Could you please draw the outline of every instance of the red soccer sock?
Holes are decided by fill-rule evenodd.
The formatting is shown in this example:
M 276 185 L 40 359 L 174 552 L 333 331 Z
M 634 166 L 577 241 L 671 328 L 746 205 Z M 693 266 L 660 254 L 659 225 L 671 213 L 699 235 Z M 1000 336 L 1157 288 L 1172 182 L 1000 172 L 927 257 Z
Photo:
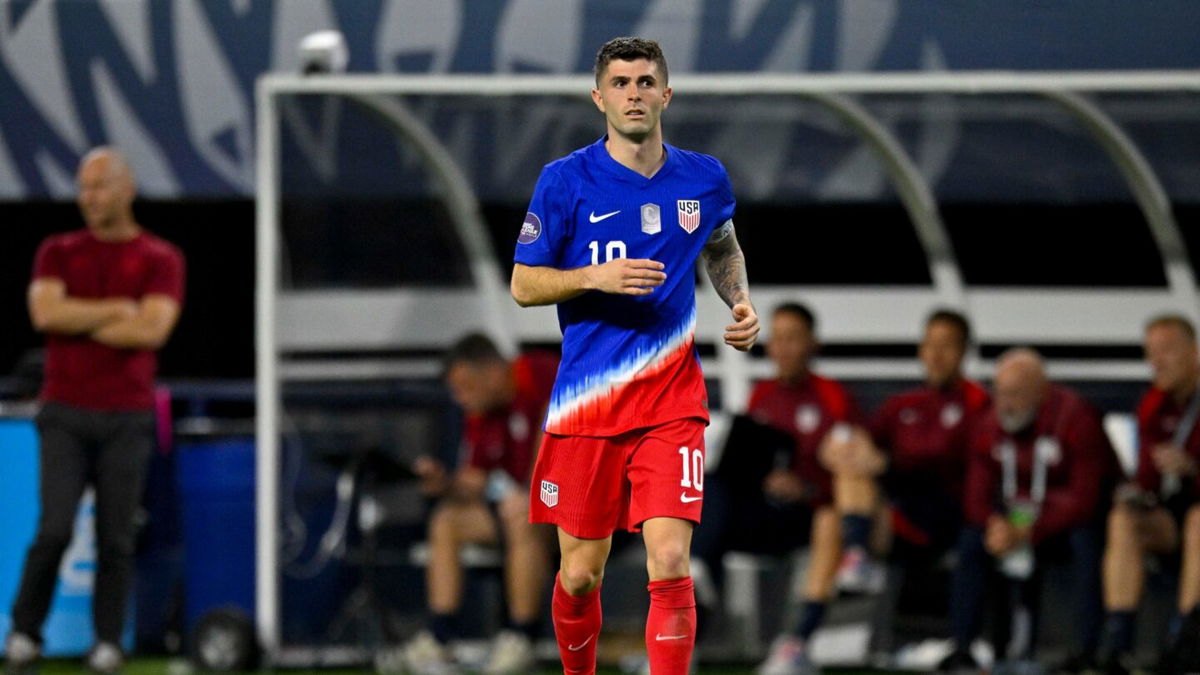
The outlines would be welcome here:
M 655 675 L 687 675 L 695 643 L 696 623 L 696 612 L 693 582 L 691 577 L 649 582 L 650 604 L 645 636 L 651 672 Z
M 597 643 L 602 622 L 602 614 L 599 591 L 599 587 L 581 596 L 570 596 L 556 574 L 552 603 L 552 615 L 554 628 L 565 675 L 595 675 Z

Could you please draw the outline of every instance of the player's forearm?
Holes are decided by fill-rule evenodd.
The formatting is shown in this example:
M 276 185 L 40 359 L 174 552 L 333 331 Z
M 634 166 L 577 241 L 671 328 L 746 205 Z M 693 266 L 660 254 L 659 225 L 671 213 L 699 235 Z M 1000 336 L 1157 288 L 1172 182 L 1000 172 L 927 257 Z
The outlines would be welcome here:
M 593 288 L 589 272 L 590 266 L 565 270 L 542 266 L 527 266 L 517 263 L 514 268 L 511 284 L 511 292 L 515 301 L 523 307 L 555 304 L 578 296 Z
M 132 349 L 155 350 L 161 347 L 165 339 L 158 336 L 157 332 L 150 330 L 146 327 L 138 324 L 137 320 L 125 320 L 104 326 L 92 332 L 90 337 L 103 345 L 117 349 Z
M 97 342 L 116 349 L 131 349 L 154 350 L 160 349 L 165 343 L 169 336 L 171 327 L 141 316 L 137 316 L 107 324 L 92 332 L 90 337 Z
M 73 335 L 88 333 L 107 325 L 118 321 L 127 316 L 131 302 L 126 299 L 79 299 L 67 297 L 48 302 L 35 303 L 30 307 L 31 321 L 37 331 Z
M 745 258 L 735 236 L 731 234 L 719 247 L 706 247 L 704 254 L 708 275 L 717 293 L 728 306 L 732 307 L 737 304 L 751 304 Z

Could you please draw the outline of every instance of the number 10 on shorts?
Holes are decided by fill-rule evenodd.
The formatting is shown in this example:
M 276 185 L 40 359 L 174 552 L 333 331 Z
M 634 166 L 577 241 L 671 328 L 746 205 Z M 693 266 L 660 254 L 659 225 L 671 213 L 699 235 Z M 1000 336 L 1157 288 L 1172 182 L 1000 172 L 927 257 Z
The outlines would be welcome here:
M 685 488 L 693 488 L 698 491 L 703 491 L 704 471 L 704 456 L 701 449 L 691 449 L 683 445 L 678 451 L 682 460 L 682 476 L 680 484 Z

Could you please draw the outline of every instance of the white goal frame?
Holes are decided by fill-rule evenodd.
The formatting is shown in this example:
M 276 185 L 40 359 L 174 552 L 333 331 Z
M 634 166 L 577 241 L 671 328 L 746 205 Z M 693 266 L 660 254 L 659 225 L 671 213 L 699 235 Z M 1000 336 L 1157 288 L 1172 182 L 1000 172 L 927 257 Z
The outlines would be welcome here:
M 870 312 L 882 322 L 898 322 L 907 340 L 918 317 L 935 305 L 957 306 L 970 316 L 981 338 L 1002 341 L 1066 342 L 1085 333 L 1101 342 L 1135 339 L 1148 312 L 1171 310 L 1198 318 L 1196 278 L 1166 192 L 1148 160 L 1121 127 L 1087 96 L 1098 93 L 1200 92 L 1200 71 L 1098 71 L 1094 72 L 932 72 L 872 74 L 784 74 L 762 73 L 692 74 L 674 76 L 672 86 L 683 94 L 773 95 L 798 97 L 817 102 L 834 114 L 875 152 L 892 182 L 914 226 L 930 267 L 932 288 L 916 290 L 804 287 L 804 295 L 840 337 L 868 342 L 882 336 L 855 325 L 855 312 Z M 895 135 L 854 98 L 864 94 L 1032 94 L 1054 101 L 1086 130 L 1119 170 L 1148 224 L 1165 266 L 1166 290 L 1092 290 L 965 288 L 933 191 Z M 428 127 L 387 95 L 420 94 L 505 97 L 548 95 L 587 97 L 594 83 L 590 76 L 494 75 L 265 75 L 257 82 L 256 280 L 257 486 L 256 619 L 260 641 L 270 662 L 280 649 L 279 556 L 280 380 L 281 312 L 286 319 L 295 298 L 282 297 L 279 290 L 280 97 L 297 94 L 335 94 L 352 98 L 382 114 L 417 150 L 448 191 L 447 204 L 470 259 L 475 292 L 433 291 L 435 299 L 448 303 L 477 303 L 483 324 L 510 347 L 518 339 L 541 341 L 558 339 L 552 310 L 513 311 L 490 248 L 472 188 Z M 725 348 L 705 365 L 715 366 L 726 400 L 744 400 L 753 376 L 766 375 L 764 368 Z M 339 306 L 368 314 L 380 309 L 385 314 L 414 297 L 318 294 L 302 299 L 314 306 Z M 829 371 L 839 376 L 915 377 L 915 365 L 869 361 L 845 363 Z M 1079 318 L 1065 332 L 1031 333 L 1029 326 L 1061 316 L 1063 307 Z M 796 294 L 795 287 L 755 287 L 756 304 L 765 307 Z M 1086 378 L 1095 373 L 1094 364 L 1051 363 L 1051 375 Z M 699 297 L 700 315 L 718 317 L 725 310 L 710 288 Z M 1117 363 L 1104 370 L 1105 377 L 1141 377 L 1145 371 L 1139 364 Z M 1009 322 L 1014 312 L 1026 318 L 1020 326 Z M 374 339 L 384 343 L 390 336 L 382 329 Z

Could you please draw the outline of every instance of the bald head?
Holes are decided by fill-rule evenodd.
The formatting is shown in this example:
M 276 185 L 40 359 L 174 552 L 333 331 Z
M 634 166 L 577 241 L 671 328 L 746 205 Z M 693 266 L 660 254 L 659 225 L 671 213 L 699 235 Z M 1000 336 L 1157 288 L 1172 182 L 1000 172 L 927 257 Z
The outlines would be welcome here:
M 1049 386 L 1043 361 L 1036 351 L 1026 348 L 1016 348 L 1004 352 L 997 361 L 994 382 L 994 395 L 996 411 L 1002 428 L 1009 433 L 1014 433 L 1028 427 L 1036 418 Z
M 135 193 L 135 184 L 132 169 L 124 156 L 113 148 L 102 146 L 89 151 L 80 162 L 77 179 L 79 192 L 77 202 L 85 221 L 94 234 L 102 240 L 123 239 L 136 235 L 137 227 L 132 214 L 132 204 Z

